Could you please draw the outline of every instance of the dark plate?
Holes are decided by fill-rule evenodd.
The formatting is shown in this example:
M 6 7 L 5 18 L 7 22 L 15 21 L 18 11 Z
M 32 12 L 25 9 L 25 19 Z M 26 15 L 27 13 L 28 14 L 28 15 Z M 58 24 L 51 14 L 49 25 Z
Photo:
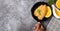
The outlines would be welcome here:
M 52 15 L 48 18 L 45 18 L 44 16 L 43 20 L 39 20 L 35 15 L 34 17 L 34 12 L 36 8 L 37 8 L 41 5 L 47 4 L 46 5 L 51 7 L 51 6 L 44 2 L 38 2 L 35 4 L 34 5 L 31 10 L 31 13 L 34 19 L 39 22 L 44 21 L 45 21 L 51 17 Z M 52 11 L 52 8 L 51 9 Z
M 49 21 L 51 20 L 52 16 L 52 14 L 49 18 L 45 18 L 44 16 L 43 20 L 39 20 L 35 15 L 34 17 L 34 12 L 36 8 L 37 8 L 41 5 L 47 4 L 45 5 L 50 6 L 50 7 L 52 11 L 52 7 L 48 4 L 44 2 L 36 2 L 38 3 L 34 4 L 31 10 L 31 13 L 33 17 L 37 22 L 41 22 L 41 24 L 45 27 L 45 31 L 46 31 L 46 26 L 48 26 L 44 24 L 44 22 Z

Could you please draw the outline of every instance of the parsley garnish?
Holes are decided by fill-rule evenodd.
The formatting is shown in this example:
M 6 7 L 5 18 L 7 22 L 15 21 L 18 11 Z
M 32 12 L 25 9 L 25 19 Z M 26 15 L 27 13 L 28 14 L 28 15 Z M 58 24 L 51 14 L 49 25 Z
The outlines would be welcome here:
M 48 3 L 49 5 L 56 4 L 54 3 L 58 0 L 48 0 L 47 4 Z
M 41 14 L 41 10 L 39 8 L 37 11 L 39 14 L 40 15 Z

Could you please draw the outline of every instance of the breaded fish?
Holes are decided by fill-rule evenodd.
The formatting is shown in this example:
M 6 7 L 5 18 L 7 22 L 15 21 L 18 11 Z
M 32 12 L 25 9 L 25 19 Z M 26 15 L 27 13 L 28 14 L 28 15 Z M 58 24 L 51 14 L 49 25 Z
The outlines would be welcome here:
M 46 5 L 42 5 L 44 6 L 40 6 L 39 10 L 40 8 L 41 12 L 41 13 L 38 17 L 38 19 L 42 20 L 46 14 Z
M 44 17 L 46 13 L 46 5 L 41 5 L 35 10 L 34 15 L 38 17 L 39 20 L 42 20 Z
M 42 5 L 38 7 L 34 12 L 35 17 L 36 16 L 40 16 L 39 15 L 38 8 L 40 12 L 40 7 L 44 5 Z

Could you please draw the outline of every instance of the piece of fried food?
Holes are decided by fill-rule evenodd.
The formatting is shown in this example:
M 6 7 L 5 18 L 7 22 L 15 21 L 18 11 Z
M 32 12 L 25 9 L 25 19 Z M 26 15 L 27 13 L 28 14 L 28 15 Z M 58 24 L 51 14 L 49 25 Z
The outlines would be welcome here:
M 34 15 L 38 17 L 39 20 L 42 20 L 46 14 L 46 5 L 42 5 L 40 6 L 35 10 Z
M 39 6 L 34 12 L 34 15 L 37 16 L 39 16 L 41 13 L 40 7 L 44 6 L 43 5 Z
M 38 17 L 38 19 L 42 20 L 46 14 L 46 5 L 42 5 L 44 6 L 40 6 L 39 10 L 40 8 L 41 12 L 41 13 Z

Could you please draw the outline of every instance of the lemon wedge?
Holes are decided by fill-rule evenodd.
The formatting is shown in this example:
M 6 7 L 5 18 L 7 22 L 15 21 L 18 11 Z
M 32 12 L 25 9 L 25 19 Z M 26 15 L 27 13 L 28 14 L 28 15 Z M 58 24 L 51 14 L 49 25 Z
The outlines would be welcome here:
M 55 9 L 56 15 L 60 17 L 60 12 L 57 8 Z
M 60 10 L 58 9 L 53 5 L 52 6 L 53 10 L 53 14 L 56 18 L 60 18 Z
M 52 14 L 51 9 L 48 5 L 47 7 L 47 14 L 44 16 L 47 18 L 51 16 Z
M 56 7 L 60 9 L 60 0 L 57 0 L 56 3 Z

